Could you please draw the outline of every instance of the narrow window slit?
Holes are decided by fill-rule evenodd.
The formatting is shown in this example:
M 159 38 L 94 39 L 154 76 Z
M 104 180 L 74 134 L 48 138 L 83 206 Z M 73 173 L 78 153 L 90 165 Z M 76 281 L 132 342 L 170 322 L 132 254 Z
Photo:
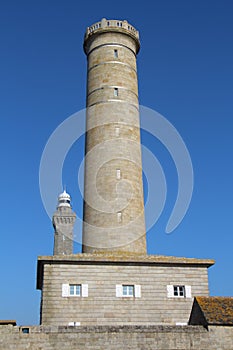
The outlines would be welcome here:
M 117 219 L 118 223 L 121 223 L 122 221 L 122 214 L 123 213 L 119 212 L 117 214 Z
M 116 137 L 119 137 L 120 133 L 120 128 L 118 127 L 115 128 L 115 133 Z

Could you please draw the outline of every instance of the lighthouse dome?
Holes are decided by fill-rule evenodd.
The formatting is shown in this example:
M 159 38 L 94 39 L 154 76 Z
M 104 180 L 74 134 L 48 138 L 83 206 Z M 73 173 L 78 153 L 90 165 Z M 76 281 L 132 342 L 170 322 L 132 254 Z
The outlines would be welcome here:
M 71 207 L 70 202 L 71 202 L 71 198 L 69 194 L 64 190 L 63 193 L 61 193 L 58 197 L 58 207 Z

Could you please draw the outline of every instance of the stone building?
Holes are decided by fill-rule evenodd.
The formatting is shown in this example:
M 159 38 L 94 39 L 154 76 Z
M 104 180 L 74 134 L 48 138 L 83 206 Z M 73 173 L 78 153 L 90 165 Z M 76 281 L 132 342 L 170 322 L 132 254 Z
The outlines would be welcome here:
M 213 260 L 165 256 L 147 255 L 143 195 L 142 173 L 136 56 L 140 48 L 140 44 L 138 31 L 126 21 L 103 19 L 87 29 L 84 41 L 84 50 L 87 56 L 87 87 L 86 140 L 83 237 L 82 253 L 73 255 L 73 230 L 75 215 L 71 207 L 71 198 L 65 191 L 59 196 L 57 209 L 53 216 L 54 234 L 54 255 L 38 257 L 37 274 L 37 288 L 41 290 L 41 325 L 33 327 L 19 327 L 10 325 L 0 326 L 0 349 L 58 350 L 67 348 L 71 350 L 102 349 L 126 349 L 195 350 L 199 349 L 212 350 L 233 350 L 232 297 L 221 305 L 209 297 L 208 276 L 208 268 L 214 264 Z M 222 323 L 210 322 L 225 312 L 224 305 L 229 309 Z M 213 309 L 218 306 L 218 316 L 213 314 Z
M 86 142 L 84 196 L 83 252 L 72 256 L 71 237 L 75 217 L 70 206 L 70 199 L 66 193 L 59 196 L 57 210 L 53 218 L 55 229 L 55 241 L 54 256 L 38 257 L 38 287 L 42 292 L 41 305 L 41 324 L 62 326 L 75 325 L 83 326 L 98 325 L 187 325 L 192 305 L 192 298 L 196 295 L 209 296 L 207 268 L 214 264 L 214 260 L 194 259 L 147 255 L 146 246 L 142 175 L 137 73 L 136 56 L 140 48 L 138 31 L 126 21 L 111 21 L 103 19 L 87 29 L 84 41 L 84 50 L 87 56 L 87 85 Z

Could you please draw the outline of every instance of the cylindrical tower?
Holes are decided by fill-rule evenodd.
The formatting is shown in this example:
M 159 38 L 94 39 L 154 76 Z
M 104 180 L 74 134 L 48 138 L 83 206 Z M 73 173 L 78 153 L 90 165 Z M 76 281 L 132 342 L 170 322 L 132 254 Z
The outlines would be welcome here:
M 146 254 L 146 245 L 142 173 L 138 92 L 136 57 L 140 47 L 138 31 L 126 21 L 101 19 L 103 20 L 87 28 L 84 41 L 84 50 L 87 56 L 88 65 L 87 78 L 86 144 L 84 190 L 83 252 L 108 251 L 128 252 Z

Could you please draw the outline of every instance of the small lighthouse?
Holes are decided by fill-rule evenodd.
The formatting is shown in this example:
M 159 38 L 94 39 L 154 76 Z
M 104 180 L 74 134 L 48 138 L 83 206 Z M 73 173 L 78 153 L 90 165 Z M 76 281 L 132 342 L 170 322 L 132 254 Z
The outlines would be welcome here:
M 71 197 L 65 190 L 59 195 L 58 200 L 57 209 L 53 216 L 53 224 L 55 232 L 54 233 L 54 255 L 67 255 L 73 253 L 73 228 L 76 218 L 76 214 L 72 211 L 71 204 Z

